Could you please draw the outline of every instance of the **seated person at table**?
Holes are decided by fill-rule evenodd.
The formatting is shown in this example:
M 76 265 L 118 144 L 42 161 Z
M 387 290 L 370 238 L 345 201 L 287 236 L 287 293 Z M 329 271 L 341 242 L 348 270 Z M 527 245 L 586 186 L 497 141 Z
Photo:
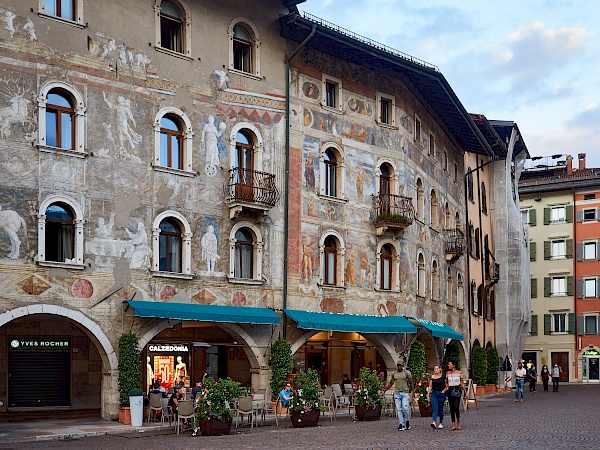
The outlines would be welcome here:
M 286 407 L 286 409 L 289 405 L 289 402 L 293 399 L 293 395 L 291 391 L 291 385 L 290 383 L 286 383 L 283 390 L 280 392 L 279 396 L 282 407 Z
M 346 389 L 352 390 L 353 388 L 351 380 L 349 378 L 348 374 L 343 374 L 343 379 L 340 385 L 343 390 L 348 390 Z
M 168 406 L 170 406 L 172 410 L 175 415 L 176 420 L 178 419 L 178 415 L 177 408 L 178 410 L 179 401 L 185 400 L 186 394 L 186 388 L 182 385 L 176 385 L 174 392 L 169 399 Z M 189 428 L 190 425 L 188 420 L 186 419 L 184 424 L 184 428 Z
M 202 393 L 205 389 L 203 384 L 204 380 L 207 375 L 205 372 L 202 379 L 196 382 L 196 386 L 193 387 L 191 393 L 192 399 L 195 399 L 198 393 Z
M 163 399 L 168 397 L 165 391 L 164 390 L 160 390 L 160 386 L 161 387 L 159 382 L 155 382 L 153 385 L 152 391 L 151 389 L 149 393 L 150 394 L 162 394 Z

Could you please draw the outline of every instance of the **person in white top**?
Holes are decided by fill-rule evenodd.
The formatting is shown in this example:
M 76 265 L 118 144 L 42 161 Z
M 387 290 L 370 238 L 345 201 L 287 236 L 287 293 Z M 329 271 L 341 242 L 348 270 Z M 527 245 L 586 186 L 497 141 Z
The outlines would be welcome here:
M 527 373 L 526 369 L 523 366 L 522 362 L 519 362 L 516 370 L 515 371 L 515 382 L 516 386 L 515 393 L 516 398 L 515 398 L 514 402 L 519 402 L 519 391 L 521 395 L 520 401 L 523 402 L 524 396 L 524 383 Z
M 551 368 L 551 372 L 553 387 L 553 392 L 557 392 L 561 373 L 562 372 L 562 368 L 557 364 L 559 363 L 554 363 L 552 370 Z

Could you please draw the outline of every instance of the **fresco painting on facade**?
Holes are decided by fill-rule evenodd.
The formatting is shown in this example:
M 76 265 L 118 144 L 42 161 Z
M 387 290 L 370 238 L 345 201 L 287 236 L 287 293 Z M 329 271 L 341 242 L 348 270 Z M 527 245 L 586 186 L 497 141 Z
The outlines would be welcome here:
M 9 241 L 9 251 L 5 256 L 11 259 L 18 259 L 20 255 L 21 240 L 19 238 L 18 234 L 21 230 L 27 242 L 27 225 L 25 221 L 16 211 L 3 209 L 0 205 L 0 230 Z
M 23 129 L 25 133 L 32 133 L 34 125 L 30 112 L 29 106 L 33 102 L 26 96 L 33 90 L 28 90 L 30 86 L 12 75 L 7 75 L 0 78 L 0 94 L 2 97 L 4 106 L 0 107 L 0 139 L 9 139 L 13 134 L 12 125 L 19 124 Z
M 213 177 L 216 175 L 220 162 L 220 158 L 219 153 L 225 152 L 225 147 L 221 142 L 221 138 L 226 128 L 225 122 L 220 122 L 215 126 L 215 116 L 209 116 L 207 121 L 202 128 L 201 141 L 205 157 L 205 171 L 208 176 Z
M 307 81 L 302 84 L 302 92 L 305 97 L 312 100 L 315 100 L 320 98 L 320 91 L 318 87 L 315 83 L 308 81 Z M 305 126 L 307 126 L 306 124 L 305 122 Z
M 200 271 L 200 275 L 224 276 L 224 273 L 216 271 L 217 263 L 220 258 L 218 251 L 218 235 L 213 225 L 207 225 L 205 233 L 202 236 L 200 242 L 202 249 L 202 258 L 206 264 L 206 271 Z

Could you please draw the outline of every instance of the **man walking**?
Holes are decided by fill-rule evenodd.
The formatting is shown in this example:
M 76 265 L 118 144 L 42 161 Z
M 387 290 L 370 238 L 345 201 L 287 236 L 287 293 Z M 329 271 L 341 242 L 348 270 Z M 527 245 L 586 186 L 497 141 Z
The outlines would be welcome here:
M 528 371 L 529 383 L 529 391 L 532 392 L 536 392 L 537 371 L 536 370 L 535 366 L 532 362 L 530 367 Z
M 553 367 L 551 371 L 553 386 L 553 392 L 558 392 L 558 388 L 560 379 L 560 377 L 562 370 L 558 363 L 554 363 Z
M 404 359 L 400 358 L 397 362 L 397 369 L 393 372 L 387 385 L 384 391 L 386 391 L 394 384 L 394 399 L 398 416 L 399 424 L 398 429 L 399 431 L 411 429 L 410 422 L 410 402 L 414 394 L 414 387 L 412 375 L 408 370 L 404 369 Z
M 524 394 L 524 383 L 526 376 L 526 371 L 523 367 L 522 362 L 519 362 L 516 370 L 515 371 L 515 398 L 514 402 L 519 402 L 519 392 L 521 396 L 520 401 L 523 402 Z

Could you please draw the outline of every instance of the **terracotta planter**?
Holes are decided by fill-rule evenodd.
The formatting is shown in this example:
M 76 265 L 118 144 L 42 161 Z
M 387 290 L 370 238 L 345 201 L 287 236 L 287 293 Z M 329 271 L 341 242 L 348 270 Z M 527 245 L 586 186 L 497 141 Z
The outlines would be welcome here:
M 203 419 L 199 421 L 199 428 L 202 436 L 211 436 L 226 435 L 230 434 L 230 430 L 232 425 L 232 420 L 224 419 L 216 419 L 212 418 L 210 419 Z
M 125 424 L 131 424 L 131 414 L 130 407 L 119 407 L 118 412 L 119 418 L 119 422 Z
M 321 412 L 319 409 L 314 409 L 301 414 L 296 410 L 292 411 L 291 420 L 293 428 L 310 427 L 317 427 Z
M 485 386 L 477 386 L 476 389 L 476 395 L 477 397 L 481 397 L 485 395 L 486 391 Z
M 380 420 L 381 414 L 381 405 L 378 405 L 374 408 L 367 408 L 362 405 L 356 405 L 355 407 L 356 413 L 356 417 L 358 421 L 371 421 Z
M 431 417 L 433 413 L 431 403 L 428 407 L 424 405 L 419 402 L 418 404 L 419 406 L 419 410 L 422 418 L 423 417 Z
M 491 393 L 495 393 L 496 391 L 496 385 L 494 384 L 486 384 L 485 387 L 485 393 L 487 394 Z

